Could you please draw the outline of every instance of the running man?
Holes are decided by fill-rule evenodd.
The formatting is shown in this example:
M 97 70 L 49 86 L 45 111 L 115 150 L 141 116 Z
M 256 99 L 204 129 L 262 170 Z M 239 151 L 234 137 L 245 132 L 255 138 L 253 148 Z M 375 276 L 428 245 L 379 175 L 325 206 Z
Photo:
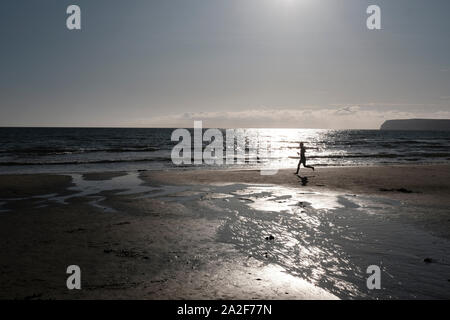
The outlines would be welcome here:
M 301 142 L 300 145 L 300 153 L 298 153 L 300 156 L 300 161 L 299 161 L 297 169 L 296 174 L 298 174 L 300 169 L 300 166 L 302 163 L 305 168 L 309 168 L 313 170 L 314 172 L 314 168 L 315 167 L 306 165 L 306 157 L 305 155 L 306 149 L 304 146 L 303 142 Z

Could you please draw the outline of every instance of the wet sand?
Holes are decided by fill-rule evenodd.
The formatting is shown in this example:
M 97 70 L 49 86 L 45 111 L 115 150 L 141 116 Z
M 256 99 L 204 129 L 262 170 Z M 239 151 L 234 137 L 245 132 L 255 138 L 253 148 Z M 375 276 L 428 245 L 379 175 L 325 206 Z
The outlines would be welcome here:
M 72 186 L 72 180 L 70 176 L 64 175 L 38 174 L 34 175 L 0 175 L 0 198 L 11 198 L 24 197 L 58 192 Z
M 414 166 L 343 167 L 319 168 L 314 171 L 302 168 L 298 176 L 294 174 L 295 170 L 281 169 L 274 175 L 260 175 L 260 170 L 202 170 L 180 171 L 164 171 L 146 172 L 141 176 L 149 181 L 156 181 L 161 183 L 182 184 L 238 183 L 250 183 L 273 184 L 291 186 L 298 186 L 302 184 L 302 179 L 307 178 L 306 187 L 325 189 L 362 194 L 374 194 L 407 201 L 420 201 L 430 205 L 450 204 L 450 165 L 420 165 Z
M 115 299 L 330 299 L 449 298 L 450 247 L 448 197 L 450 166 L 434 166 L 350 168 L 322 168 L 304 175 L 308 178 L 306 185 L 288 169 L 273 176 L 260 176 L 258 171 L 249 170 L 209 171 L 204 170 L 56 175 L 0 176 L 0 256 L 0 298 L 27 299 Z M 383 272 L 383 290 L 370 291 L 365 287 L 366 267 L 371 264 L 381 265 Z M 82 289 L 69 291 L 66 287 L 66 267 L 73 264 L 80 265 L 82 272 Z

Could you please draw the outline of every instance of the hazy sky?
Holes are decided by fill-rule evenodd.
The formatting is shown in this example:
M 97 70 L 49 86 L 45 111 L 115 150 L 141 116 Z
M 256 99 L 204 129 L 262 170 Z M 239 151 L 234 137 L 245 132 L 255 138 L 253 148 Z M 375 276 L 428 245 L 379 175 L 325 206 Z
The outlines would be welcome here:
M 219 127 L 377 128 L 385 119 L 418 117 L 450 119 L 450 0 L 397 0 L 393 1 L 329 0 L 104 0 L 2 0 L 0 15 L 0 126 L 153 126 L 184 127 L 193 125 L 193 120 L 204 120 L 204 126 Z M 66 27 L 66 9 L 71 3 L 81 6 L 82 31 L 69 31 Z M 366 28 L 366 8 L 370 3 L 381 6 L 382 30 L 371 31 Z

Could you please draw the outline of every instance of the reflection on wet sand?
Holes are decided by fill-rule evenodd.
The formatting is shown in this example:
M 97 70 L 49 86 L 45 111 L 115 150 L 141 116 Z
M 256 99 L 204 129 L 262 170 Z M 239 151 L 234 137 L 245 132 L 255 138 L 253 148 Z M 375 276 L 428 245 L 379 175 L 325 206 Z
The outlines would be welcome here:
M 340 207 L 337 197 L 321 194 L 297 195 L 297 190 L 272 186 L 249 186 L 237 192 L 241 195 L 252 201 L 244 203 L 253 210 L 242 210 L 225 224 L 220 233 L 220 240 L 233 243 L 243 251 L 247 252 L 254 257 L 259 257 L 270 263 L 275 263 L 281 266 L 289 273 L 311 282 L 322 288 L 339 288 L 340 293 L 349 296 L 354 296 L 358 294 L 357 288 L 347 279 L 342 274 L 347 270 L 361 274 L 357 266 L 352 265 L 344 251 L 335 240 L 336 234 L 345 232 L 342 226 L 335 223 L 335 215 L 327 213 L 326 209 Z M 274 241 L 262 241 L 265 235 L 273 235 Z
M 449 286 L 445 279 L 449 271 L 449 241 L 435 237 L 411 225 L 398 222 L 393 218 L 402 212 L 421 209 L 405 206 L 397 201 L 352 195 L 333 193 L 298 193 L 297 189 L 275 186 L 259 186 L 246 186 L 236 192 L 245 205 L 255 210 L 243 210 L 231 217 L 220 233 L 221 239 L 234 244 L 255 257 L 264 257 L 268 262 L 280 265 L 291 274 L 298 276 L 332 292 L 340 297 L 369 298 L 411 298 L 448 297 L 450 293 Z M 366 286 L 366 268 L 373 263 L 379 265 L 384 273 L 383 290 L 369 291 Z M 438 256 L 440 262 L 432 266 L 423 265 L 423 257 L 428 255 Z M 274 235 L 274 241 L 261 241 L 262 235 Z

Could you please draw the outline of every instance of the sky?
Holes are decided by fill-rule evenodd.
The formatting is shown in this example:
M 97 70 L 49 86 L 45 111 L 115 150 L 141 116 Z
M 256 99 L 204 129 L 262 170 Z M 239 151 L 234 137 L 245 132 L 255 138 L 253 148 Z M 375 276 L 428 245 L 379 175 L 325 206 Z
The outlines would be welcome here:
M 193 120 L 202 120 L 204 127 L 267 127 L 353 129 L 376 129 L 387 119 L 412 118 L 450 118 L 450 0 L 345 0 L 94 0 L 2 0 L 0 14 L 0 126 L 193 127 Z M 66 7 L 76 3 L 81 9 L 81 30 L 68 30 L 66 26 Z M 375 4 L 381 8 L 381 30 L 367 30 L 367 6 Z

